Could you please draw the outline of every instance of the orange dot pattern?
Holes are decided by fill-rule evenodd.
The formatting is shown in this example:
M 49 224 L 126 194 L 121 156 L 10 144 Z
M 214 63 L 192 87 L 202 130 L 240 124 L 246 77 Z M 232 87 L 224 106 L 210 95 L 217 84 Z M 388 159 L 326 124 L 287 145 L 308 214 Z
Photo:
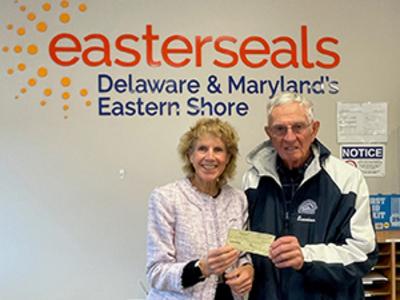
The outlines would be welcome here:
M 79 11 L 84 12 L 88 9 L 87 8 L 86 4 L 82 3 L 78 6 Z
M 35 14 L 31 12 L 31 14 L 30 12 L 27 16 L 27 19 L 30 21 L 34 21 L 36 19 L 36 15 Z
M 17 67 L 19 70 L 20 71 L 24 71 L 26 69 L 26 65 L 23 63 L 19 63 L 17 66 Z
M 39 50 L 37 45 L 34 44 L 30 44 L 29 46 L 28 44 L 27 51 L 30 55 L 34 55 L 38 53 Z
M 65 8 L 69 7 L 69 2 L 65 0 L 64 0 L 60 2 L 60 6 L 63 8 Z
M 80 91 L 80 95 L 84 97 L 88 95 L 88 93 L 87 89 L 81 89 Z
M 17 53 L 21 53 L 22 51 L 22 47 L 20 45 L 16 45 L 14 48 L 14 52 Z
M 37 71 L 38 76 L 41 77 L 46 77 L 48 73 L 47 69 L 44 67 L 40 67 Z
M 62 93 L 62 97 L 64 100 L 68 100 L 70 97 L 70 93 L 68 92 L 64 92 Z
M 26 31 L 25 28 L 21 27 L 17 29 L 17 33 L 20 37 L 21 36 L 25 35 Z
M 34 78 L 30 78 L 28 81 L 28 85 L 32 87 L 36 85 L 37 84 L 37 80 Z
M 60 24 L 69 24 L 74 16 L 74 10 L 79 13 L 85 13 L 88 8 L 86 4 L 82 2 L 75 6 L 71 6 L 71 1 L 67 0 L 40 1 L 31 1 L 28 7 L 19 0 L 14 0 L 17 10 L 24 15 L 25 19 L 21 24 L 9 23 L 5 22 L 2 30 L 7 30 L 9 35 L 15 35 L 14 43 L 11 36 L 0 43 L 7 43 L 0 46 L 1 51 L 0 55 L 6 56 L 0 58 L 7 62 L 7 56 L 12 56 L 19 55 L 23 60 L 30 56 L 34 56 L 46 49 L 47 45 L 41 45 L 33 42 L 31 34 L 32 30 L 44 35 L 50 28 L 51 21 L 56 15 Z M 24 99 L 26 94 L 31 90 L 39 88 L 41 92 L 39 97 L 38 102 L 41 107 L 46 107 L 53 103 L 56 98 L 63 101 L 61 105 L 64 114 L 71 111 L 71 107 L 80 98 L 81 104 L 89 108 L 92 104 L 91 99 L 88 99 L 89 93 L 87 88 L 74 86 L 70 75 L 65 74 L 59 78 L 58 85 L 51 85 L 43 86 L 51 75 L 51 70 L 45 65 L 33 66 L 22 61 L 13 66 L 7 66 L 4 71 L 9 76 L 13 76 L 24 77 L 22 85 L 14 98 L 18 100 Z M 31 40 L 30 44 L 21 42 L 21 37 L 27 40 Z M 68 115 L 64 115 L 64 119 L 68 119 Z M 57 1 L 59 6 L 53 3 Z
M 48 26 L 47 26 L 46 22 L 42 21 L 40 23 L 39 21 L 36 25 L 36 27 L 37 31 L 41 32 L 45 32 L 46 31 Z
M 70 15 L 67 13 L 61 13 L 59 17 L 60 22 L 65 24 L 68 23 L 69 23 L 70 19 Z
M 42 5 L 42 10 L 46 12 L 50 11 L 51 9 L 51 4 L 47 2 Z
M 67 87 L 70 86 L 71 82 L 71 79 L 68 77 L 64 77 L 62 78 L 61 78 L 60 82 L 63 87 Z
M 51 96 L 52 95 L 52 91 L 51 88 L 46 88 L 45 90 L 44 88 L 43 94 L 47 97 Z

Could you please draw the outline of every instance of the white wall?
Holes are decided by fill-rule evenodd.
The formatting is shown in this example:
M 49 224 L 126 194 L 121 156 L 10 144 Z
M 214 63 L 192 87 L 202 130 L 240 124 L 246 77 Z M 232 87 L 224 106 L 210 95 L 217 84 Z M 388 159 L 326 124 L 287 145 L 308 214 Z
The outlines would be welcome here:
M 145 282 L 147 199 L 151 189 L 182 176 L 176 150 L 179 137 L 197 118 L 183 114 L 178 117 L 101 117 L 97 110 L 97 73 L 108 73 L 116 78 L 133 74 L 138 77 L 151 78 L 198 79 L 202 85 L 201 95 L 224 101 L 245 101 L 250 107 L 248 116 L 223 116 L 237 128 L 241 138 L 238 174 L 232 184 L 239 187 L 241 176 L 246 168 L 245 154 L 263 139 L 264 109 L 268 95 L 209 95 L 205 89 L 208 75 L 216 74 L 222 81 L 229 75 L 244 75 L 256 79 L 278 79 L 281 75 L 298 80 L 328 75 L 340 83 L 340 92 L 335 95 L 309 95 L 316 103 L 317 114 L 322 122 L 320 139 L 338 156 L 339 146 L 336 139 L 336 101 L 372 101 L 387 102 L 389 106 L 388 142 L 386 152 L 386 177 L 368 179 L 371 192 L 399 192 L 399 94 L 400 2 L 395 0 L 379 1 L 231 1 L 124 1 L 86 0 L 88 11 L 79 13 L 73 0 L 67 10 L 71 16 L 71 23 L 61 25 L 56 18 L 62 11 L 57 0 L 52 2 L 52 11 L 42 12 L 39 1 L 23 1 L 28 10 L 24 13 L 19 10 L 20 3 L 2 0 L 0 38 L 2 46 L 39 44 L 39 53 L 35 55 L 0 52 L 0 240 L 0 298 L 11 300 L 33 299 L 52 300 L 86 299 L 123 300 L 145 297 L 139 282 Z M 130 68 L 114 66 L 92 68 L 80 63 L 68 68 L 57 65 L 50 59 L 47 49 L 50 38 L 61 32 L 73 33 L 81 39 L 89 33 L 101 33 L 112 40 L 122 33 L 144 34 L 146 24 L 152 24 L 154 32 L 163 37 L 178 33 L 192 38 L 196 35 L 232 35 L 240 40 L 251 35 L 259 35 L 269 41 L 277 36 L 288 35 L 299 41 L 300 25 L 308 25 L 310 43 L 323 36 L 335 36 L 340 42 L 334 49 L 340 53 L 342 60 L 338 67 L 330 70 L 297 68 L 277 69 L 270 65 L 253 70 L 241 64 L 231 69 L 221 69 L 207 63 L 201 68 L 190 66 L 178 69 L 165 66 L 153 69 L 145 64 Z M 18 99 L 13 98 L 41 64 L 46 66 L 50 74 Z M 39 19 L 47 20 L 49 27 L 45 33 L 36 33 L 33 23 L 26 19 L 27 11 L 36 11 Z M 61 100 L 60 93 L 64 90 L 58 82 L 63 75 L 72 78 L 71 100 Z M 141 95 L 147 99 L 177 99 L 183 102 L 190 96 L 186 93 L 181 95 Z M 4 27 L 10 23 L 28 28 L 25 36 L 19 36 Z M 92 106 L 86 107 L 77 92 L 82 87 L 88 88 Z M 40 104 L 43 88 L 51 86 L 54 93 L 43 108 Z M 20 62 L 27 63 L 27 70 L 21 73 L 14 68 Z M 206 49 L 203 60 L 214 54 Z M 17 71 L 8 76 L 6 70 L 11 67 Z M 61 109 L 66 102 L 71 108 L 66 112 Z M 118 97 L 129 99 L 129 94 L 125 93 Z M 119 170 L 124 170 L 125 176 L 121 179 Z

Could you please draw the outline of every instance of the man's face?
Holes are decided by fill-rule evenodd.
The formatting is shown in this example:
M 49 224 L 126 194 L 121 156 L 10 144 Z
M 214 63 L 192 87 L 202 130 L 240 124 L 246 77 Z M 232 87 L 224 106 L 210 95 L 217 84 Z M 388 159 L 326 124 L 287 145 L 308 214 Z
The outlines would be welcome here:
M 320 125 L 318 121 L 309 122 L 306 109 L 297 102 L 293 102 L 287 104 L 279 105 L 272 110 L 268 126 L 265 128 L 267 134 L 270 138 L 274 147 L 285 164 L 290 169 L 296 168 L 303 165 L 309 156 L 311 151 L 311 145 L 317 135 Z

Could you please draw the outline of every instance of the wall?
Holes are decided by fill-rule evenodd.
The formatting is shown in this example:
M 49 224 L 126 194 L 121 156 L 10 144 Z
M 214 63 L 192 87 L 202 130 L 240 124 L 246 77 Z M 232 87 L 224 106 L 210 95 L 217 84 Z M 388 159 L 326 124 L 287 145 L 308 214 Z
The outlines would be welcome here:
M 242 175 L 246 168 L 245 155 L 263 139 L 264 109 L 271 91 L 256 94 L 226 93 L 227 76 L 244 76 L 257 80 L 278 80 L 282 75 L 287 80 L 318 80 L 322 75 L 338 81 L 339 93 L 309 94 L 316 104 L 317 115 L 322 123 L 320 139 L 338 156 L 339 146 L 336 139 L 336 102 L 387 102 L 389 106 L 388 141 L 386 151 L 386 176 L 382 178 L 367 178 L 371 192 L 399 192 L 399 95 L 400 2 L 395 0 L 379 1 L 235 1 L 125 1 L 84 0 L 88 10 L 79 11 L 77 2 L 71 1 L 66 9 L 57 1 L 49 1 L 51 10 L 43 10 L 41 1 L 22 1 L 2 0 L 0 38 L 0 77 L 0 232 L 2 249 L 0 253 L 0 298 L 9 300 L 32 299 L 52 300 L 83 299 L 123 300 L 145 298 L 140 282 L 145 283 L 147 200 L 152 188 L 182 177 L 176 148 L 179 137 L 199 117 L 182 113 L 178 116 L 103 116 L 99 114 L 98 97 L 106 95 L 123 102 L 140 96 L 147 101 L 177 101 L 183 105 L 191 95 L 187 91 L 181 94 L 151 93 L 141 95 L 115 92 L 99 93 L 97 75 L 103 73 L 116 78 L 125 78 L 131 73 L 135 78 L 184 79 L 197 79 L 202 86 L 196 97 L 204 96 L 213 101 L 242 101 L 249 105 L 248 115 L 242 116 L 237 114 L 220 116 L 236 126 L 241 138 L 240 147 L 241 156 L 236 177 L 231 184 L 239 188 Z M 128 61 L 133 55 L 116 51 L 114 40 L 122 34 L 129 33 L 141 37 L 145 32 L 147 23 L 152 25 L 154 34 L 158 34 L 161 39 L 175 34 L 182 35 L 193 41 L 195 36 L 234 36 L 239 42 L 250 36 L 260 36 L 269 42 L 280 36 L 291 36 L 300 48 L 302 25 L 307 26 L 310 60 L 321 59 L 328 63 L 333 60 L 316 51 L 315 44 L 318 39 L 328 36 L 338 39 L 338 45 L 328 44 L 328 48 L 340 54 L 341 62 L 331 69 L 298 67 L 276 68 L 270 63 L 260 68 L 251 68 L 240 62 L 230 69 L 213 66 L 212 59 L 229 60 L 229 56 L 216 53 L 211 47 L 204 46 L 203 65 L 197 68 L 193 63 L 181 68 L 168 66 L 150 67 L 144 59 L 136 66 L 87 66 L 77 52 L 60 54 L 60 59 L 65 61 L 76 55 L 80 61 L 70 66 L 63 66 L 54 61 L 49 54 L 49 45 L 54 37 L 63 32 L 75 35 L 85 48 L 105 45 L 95 40 L 83 41 L 89 33 L 100 33 L 111 41 L 111 56 Z M 210 75 L 216 75 L 225 93 L 213 95 L 205 89 Z M 48 26 L 44 33 L 35 29 L 38 20 L 44 20 Z M 160 59 L 160 43 L 154 42 L 154 59 Z M 143 55 L 145 42 L 130 43 Z M 59 21 L 60 13 L 68 13 L 71 19 L 66 24 Z M 36 72 L 41 66 L 46 68 L 48 74 L 41 78 Z M 99 60 L 104 52 L 90 53 L 92 61 Z M 63 76 L 71 79 L 71 84 L 64 86 L 60 82 Z M 23 46 L 22 53 L 16 53 L 13 47 L 18 44 Z M 44 88 L 52 88 L 52 96 L 43 95 Z M 33 11 L 37 18 L 31 22 L 26 16 Z M 18 63 L 26 63 L 25 71 L 18 71 Z M 64 101 L 61 94 L 67 90 L 71 97 Z M 27 31 L 19 36 L 17 30 L 22 25 Z M 86 87 L 88 96 L 80 96 L 79 91 Z M 238 45 L 226 43 L 226 47 L 238 50 Z M 38 79 L 32 87 L 27 83 L 30 78 Z M 180 60 L 184 55 L 172 54 L 173 59 Z M 38 53 L 26 45 L 38 46 Z M 23 87 L 28 88 L 24 94 L 19 90 Z M 13 24 L 13 29 L 7 29 L 7 24 Z M 13 74 L 7 74 L 7 69 L 13 69 Z

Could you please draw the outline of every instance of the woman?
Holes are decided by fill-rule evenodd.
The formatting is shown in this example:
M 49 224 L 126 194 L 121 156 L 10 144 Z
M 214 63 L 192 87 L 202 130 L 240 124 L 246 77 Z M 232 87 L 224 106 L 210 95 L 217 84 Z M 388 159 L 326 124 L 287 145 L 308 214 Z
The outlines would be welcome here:
M 230 228 L 245 229 L 247 218 L 247 201 L 244 193 L 227 185 L 227 179 L 231 178 L 234 174 L 238 152 L 238 137 L 234 129 L 227 123 L 215 118 L 202 118 L 182 136 L 178 147 L 179 153 L 184 162 L 183 170 L 186 174 L 185 178 L 155 189 L 150 196 L 148 224 L 147 275 L 150 287 L 148 299 L 239 299 L 251 289 L 253 277 L 253 269 L 248 256 L 239 252 L 225 243 Z

